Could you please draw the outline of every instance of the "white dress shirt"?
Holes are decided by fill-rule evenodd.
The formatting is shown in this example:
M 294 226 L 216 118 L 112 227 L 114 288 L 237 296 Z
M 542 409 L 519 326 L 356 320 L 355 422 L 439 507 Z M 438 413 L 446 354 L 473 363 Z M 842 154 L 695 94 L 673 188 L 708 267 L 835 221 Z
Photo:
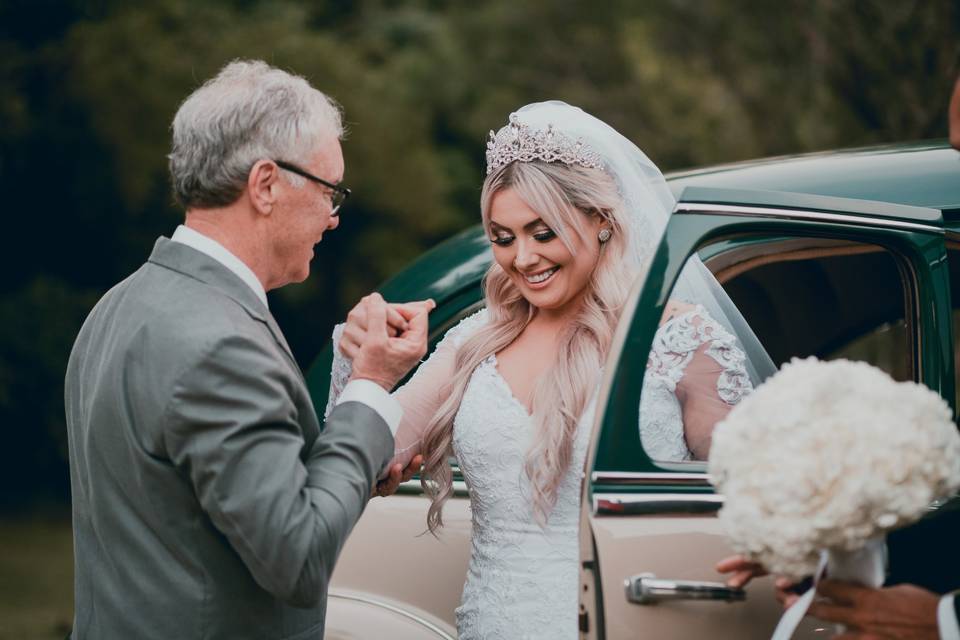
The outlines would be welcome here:
M 179 225 L 170 240 L 184 244 L 212 258 L 223 265 L 249 286 L 268 309 L 266 293 L 262 284 L 252 270 L 239 258 L 218 242 L 185 225 Z M 403 411 L 398 401 L 379 385 L 369 380 L 357 379 L 349 382 L 344 388 L 336 403 L 337 405 L 350 401 L 361 402 L 377 412 L 387 424 L 391 432 L 395 435 L 400 423 Z
M 954 606 L 954 601 L 955 593 L 949 593 L 941 597 L 939 602 L 937 616 L 939 633 L 941 640 L 960 640 L 960 630 Z
M 206 236 L 199 232 L 184 225 L 179 225 L 170 240 L 184 244 L 211 257 L 225 266 L 251 288 L 265 306 L 269 308 L 264 287 L 252 270 L 240 259 L 218 242 Z

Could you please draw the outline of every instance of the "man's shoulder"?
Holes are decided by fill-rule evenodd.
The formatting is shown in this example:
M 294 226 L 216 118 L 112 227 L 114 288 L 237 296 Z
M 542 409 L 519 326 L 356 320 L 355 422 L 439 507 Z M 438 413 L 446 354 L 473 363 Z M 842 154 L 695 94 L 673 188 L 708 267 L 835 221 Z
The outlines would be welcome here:
M 88 318 L 81 335 L 90 334 L 91 339 L 96 339 L 96 334 L 108 333 L 119 340 L 126 335 L 130 341 L 140 342 L 141 346 L 181 353 L 195 351 L 229 336 L 250 336 L 253 340 L 267 336 L 263 320 L 224 291 L 187 275 L 147 262 L 141 268 L 109 290 L 97 304 Z
M 127 287 L 134 303 L 144 311 L 155 315 L 157 320 L 169 322 L 177 326 L 190 325 L 200 329 L 225 325 L 235 328 L 244 327 L 252 320 L 258 319 L 250 310 L 223 290 L 185 274 L 149 263 L 141 267 L 139 278 L 131 277 L 119 285 Z

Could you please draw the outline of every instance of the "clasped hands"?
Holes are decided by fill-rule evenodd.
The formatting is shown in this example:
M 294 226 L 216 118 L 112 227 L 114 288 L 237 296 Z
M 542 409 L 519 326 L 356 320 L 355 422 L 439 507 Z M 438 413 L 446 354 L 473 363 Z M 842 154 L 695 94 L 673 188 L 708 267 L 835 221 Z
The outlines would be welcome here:
M 426 353 L 429 312 L 436 306 L 432 299 L 405 303 L 387 303 L 377 292 L 364 297 L 349 313 L 339 345 L 340 352 L 352 360 L 352 379 L 365 379 L 373 381 L 389 392 Z
M 379 294 L 373 293 L 362 299 L 349 313 L 339 345 L 340 352 L 353 361 L 351 379 L 365 379 L 373 381 L 389 392 L 425 354 L 427 345 L 428 314 L 436 306 L 432 299 L 399 304 L 385 302 Z M 371 495 L 388 496 L 396 492 L 400 484 L 410 479 L 420 470 L 423 460 L 422 455 L 416 455 L 405 468 L 398 464 L 391 465 L 386 476 L 375 485 Z
M 818 598 L 811 604 L 808 613 L 818 619 L 844 625 L 847 630 L 835 636 L 833 640 L 935 640 L 940 637 L 937 625 L 937 608 L 940 596 L 915 585 L 905 584 L 876 589 L 825 578 L 816 585 Z M 716 566 L 716 571 L 733 574 L 727 579 L 727 586 L 741 589 L 754 578 L 767 575 L 767 571 L 759 564 L 747 561 L 743 556 L 737 555 L 722 559 Z M 783 576 L 774 579 L 775 596 L 785 609 L 791 606 L 800 598 L 798 586 Z

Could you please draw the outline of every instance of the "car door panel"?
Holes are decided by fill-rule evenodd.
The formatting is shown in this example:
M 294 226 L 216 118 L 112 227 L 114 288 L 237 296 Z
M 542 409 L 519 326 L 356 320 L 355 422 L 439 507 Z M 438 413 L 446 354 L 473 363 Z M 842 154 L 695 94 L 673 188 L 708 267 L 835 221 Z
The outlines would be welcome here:
M 766 254 L 753 238 L 820 238 L 828 253 L 811 253 L 815 259 L 829 254 L 835 241 L 880 247 L 896 259 L 905 294 L 903 318 L 910 339 L 908 375 L 927 384 L 953 403 L 953 379 L 948 278 L 939 212 L 878 203 L 794 195 L 694 189 L 682 197 L 644 281 L 637 286 L 620 324 L 607 366 L 585 475 L 581 529 L 582 590 L 581 599 L 581 638 L 615 640 L 640 637 L 740 639 L 769 637 L 781 613 L 769 577 L 750 584 L 744 600 L 731 602 L 679 600 L 647 604 L 629 603 L 624 590 L 625 581 L 640 574 L 654 574 L 660 579 L 723 582 L 713 568 L 718 560 L 731 554 L 715 513 L 723 498 L 713 494 L 702 463 L 661 464 L 648 459 L 639 442 L 637 402 L 650 346 L 675 280 L 688 256 L 699 250 L 704 259 L 735 270 L 739 258 L 728 253 L 740 246 L 750 247 L 755 257 Z M 811 619 L 805 621 L 794 638 L 823 637 L 822 625 Z M 843 255 L 870 255 L 859 246 Z

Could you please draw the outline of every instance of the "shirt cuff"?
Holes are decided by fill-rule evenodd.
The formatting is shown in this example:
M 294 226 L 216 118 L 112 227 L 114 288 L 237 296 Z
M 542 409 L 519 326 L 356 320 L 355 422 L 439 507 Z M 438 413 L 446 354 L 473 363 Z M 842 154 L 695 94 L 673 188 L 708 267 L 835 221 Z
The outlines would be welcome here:
M 366 405 L 378 413 L 383 420 L 387 423 L 392 435 L 396 435 L 403 413 L 400 403 L 379 385 L 372 381 L 364 379 L 356 379 L 347 383 L 336 402 L 336 405 L 351 401 L 359 402 Z
M 937 620 L 939 633 L 941 640 L 960 640 L 960 630 L 954 605 L 955 593 L 950 593 L 942 596 L 938 604 L 937 615 Z

